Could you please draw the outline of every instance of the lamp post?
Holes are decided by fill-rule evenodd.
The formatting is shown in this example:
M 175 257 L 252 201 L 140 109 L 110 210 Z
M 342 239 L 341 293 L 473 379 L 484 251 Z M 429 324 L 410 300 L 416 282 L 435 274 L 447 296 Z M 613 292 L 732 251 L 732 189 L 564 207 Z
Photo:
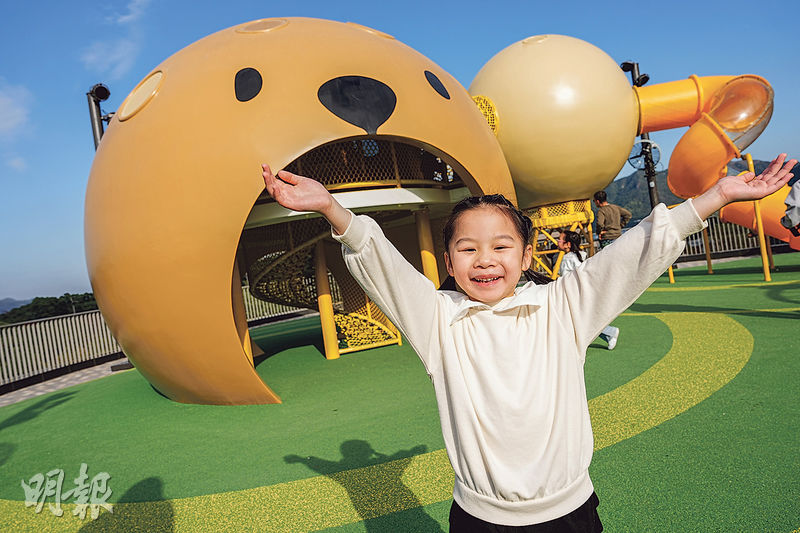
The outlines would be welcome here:
M 110 95 L 110 90 L 104 84 L 98 83 L 93 86 L 86 94 L 89 107 L 90 118 L 94 139 L 95 149 L 97 149 L 104 132 L 103 122 L 109 123 L 112 113 L 103 116 L 100 106 L 100 102 L 107 100 Z
M 97 83 L 86 93 L 89 107 L 90 118 L 94 141 L 96 151 L 104 133 L 104 129 L 103 122 L 108 123 L 114 115 L 114 112 L 103 115 L 100 106 L 100 102 L 107 100 L 110 96 L 110 91 L 108 87 L 101 83 Z M 130 360 L 125 359 L 125 361 L 111 365 L 111 372 L 130 369 L 134 367 Z M 69 299 L 75 314 L 75 307 L 70 294 Z
M 655 165 L 652 155 L 652 145 L 650 141 L 650 137 L 648 133 L 642 133 L 639 138 L 643 140 L 642 145 L 642 154 L 644 157 L 645 164 L 644 168 L 645 172 L 645 176 L 647 180 L 651 206 L 652 209 L 659 203 L 656 185 L 656 174 Z M 632 81 L 633 87 L 640 87 L 646 84 L 649 80 L 649 74 L 639 74 L 639 65 L 637 62 L 625 61 L 620 66 L 623 71 L 630 73 Z

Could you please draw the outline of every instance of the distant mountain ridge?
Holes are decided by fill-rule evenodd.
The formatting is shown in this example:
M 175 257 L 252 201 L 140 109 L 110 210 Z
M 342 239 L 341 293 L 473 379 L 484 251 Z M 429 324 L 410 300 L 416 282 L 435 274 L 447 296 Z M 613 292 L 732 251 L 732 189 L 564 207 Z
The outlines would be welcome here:
M 648 186 L 643 170 L 637 170 L 627 176 L 614 181 L 606 187 L 609 202 L 630 210 L 633 214 L 633 221 L 639 220 L 647 216 L 651 210 Z M 667 185 L 667 170 L 656 172 L 656 182 L 659 202 L 671 205 L 685 201 L 671 192 Z M 735 160 L 728 165 L 728 174 L 737 174 L 747 169 L 745 161 Z M 769 161 L 753 160 L 756 173 L 762 172 L 768 165 Z
M 21 300 L 17 300 L 10 298 L 4 298 L 0 300 L 0 313 L 4 313 L 12 309 L 31 303 L 33 299 Z

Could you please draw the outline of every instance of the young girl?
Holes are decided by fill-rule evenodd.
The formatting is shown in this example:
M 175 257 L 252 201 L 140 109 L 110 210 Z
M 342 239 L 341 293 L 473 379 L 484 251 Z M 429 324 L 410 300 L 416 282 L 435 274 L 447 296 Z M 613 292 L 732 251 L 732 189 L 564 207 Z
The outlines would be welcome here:
M 762 198 L 787 183 L 795 159 L 784 164 L 783 153 L 759 176 L 724 177 L 706 193 L 671 210 L 659 204 L 647 218 L 571 274 L 546 285 L 527 284 L 516 287 L 522 273 L 530 267 L 532 250 L 520 228 L 527 225 L 521 213 L 508 204 L 483 197 L 469 200 L 449 221 L 444 260 L 449 274 L 454 278 L 459 291 L 439 291 L 392 246 L 373 219 L 346 211 L 319 182 L 282 171 L 275 177 L 265 164 L 262 172 L 269 194 L 287 209 L 320 212 L 331 224 L 333 237 L 342 243 L 344 259 L 352 275 L 406 337 L 422 361 L 434 385 L 444 442 L 455 474 L 454 499 L 450 515 L 451 531 L 602 531 L 596 511 L 598 501 L 587 473 L 594 448 L 583 374 L 586 348 L 602 329 L 634 301 L 678 257 L 687 236 L 702 229 L 704 218 L 731 201 Z M 610 288 L 609 280 L 619 280 Z
M 586 258 L 586 253 L 580 249 L 581 237 L 577 232 L 566 230 L 560 233 L 557 245 L 558 249 L 565 252 L 561 261 L 558 274 L 561 276 L 577 268 Z M 608 343 L 607 346 L 608 350 L 613 350 L 616 346 L 619 334 L 619 328 L 609 325 L 602 330 L 599 336 Z

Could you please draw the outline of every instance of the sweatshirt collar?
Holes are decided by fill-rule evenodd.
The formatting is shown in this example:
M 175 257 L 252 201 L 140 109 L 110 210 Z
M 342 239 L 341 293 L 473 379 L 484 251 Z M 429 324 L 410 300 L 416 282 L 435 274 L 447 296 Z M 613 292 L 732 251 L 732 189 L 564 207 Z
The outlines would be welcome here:
M 482 302 L 470 300 L 465 294 L 453 291 L 447 291 L 456 304 L 456 307 L 450 321 L 450 326 L 467 315 L 471 309 L 486 310 L 490 310 L 495 313 L 502 313 L 523 306 L 540 307 L 542 306 L 545 295 L 543 286 L 538 286 L 533 282 L 529 282 L 524 285 L 515 289 L 515 294 L 503 299 L 492 306 Z

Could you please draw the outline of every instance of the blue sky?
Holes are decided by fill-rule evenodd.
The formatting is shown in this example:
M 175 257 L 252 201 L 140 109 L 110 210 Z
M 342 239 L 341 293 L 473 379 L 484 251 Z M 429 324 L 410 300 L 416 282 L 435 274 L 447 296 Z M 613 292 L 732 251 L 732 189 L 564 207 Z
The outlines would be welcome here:
M 91 291 L 85 265 L 83 239 L 83 210 L 85 190 L 94 152 L 85 94 L 94 83 L 103 82 L 111 88 L 111 98 L 102 105 L 105 112 L 116 110 L 129 91 L 154 67 L 178 50 L 215 31 L 250 20 L 276 16 L 306 16 L 356 22 L 387 32 L 430 58 L 468 87 L 477 72 L 493 55 L 510 44 L 531 35 L 551 33 L 574 36 L 598 46 L 618 62 L 635 59 L 655 83 L 682 79 L 691 75 L 758 74 L 770 81 L 776 92 L 775 113 L 765 133 L 748 149 L 757 159 L 768 159 L 781 151 L 800 155 L 800 80 L 796 61 L 800 55 L 799 2 L 679 1 L 656 3 L 620 1 L 601 8 L 602 2 L 503 1 L 491 2 L 459 1 L 249 1 L 131 0 L 100 2 L 4 2 L 0 12 L 0 184 L 0 297 L 25 298 Z M 652 134 L 667 160 L 683 129 Z

